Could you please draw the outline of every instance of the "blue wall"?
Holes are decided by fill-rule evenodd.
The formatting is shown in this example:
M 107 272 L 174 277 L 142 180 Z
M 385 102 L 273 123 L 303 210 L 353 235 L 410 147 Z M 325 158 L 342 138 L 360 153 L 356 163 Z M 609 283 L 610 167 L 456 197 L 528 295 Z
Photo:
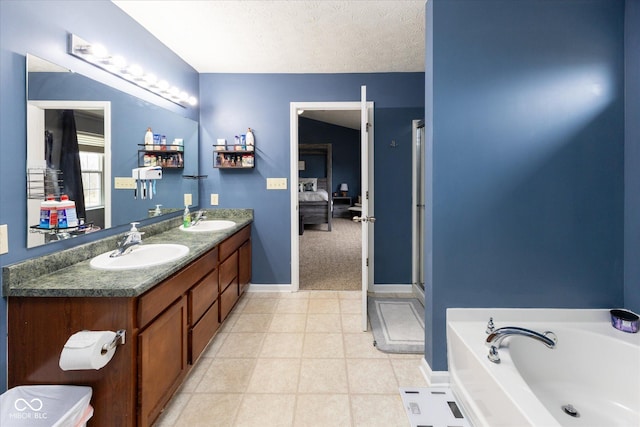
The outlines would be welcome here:
M 30 53 L 78 72 L 193 120 L 198 120 L 199 108 L 183 108 L 160 98 L 106 73 L 67 54 L 67 33 L 71 32 L 91 41 L 99 41 L 112 50 L 121 54 L 126 58 L 139 58 L 147 61 L 143 66 L 191 93 L 198 93 L 198 73 L 111 2 L 106 0 L 89 2 L 67 1 L 0 1 L 0 107 L 0 224 L 7 224 L 9 231 L 9 253 L 0 257 L 0 267 L 95 239 L 100 236 L 91 236 L 26 250 L 26 201 L 25 197 L 26 133 L 25 54 Z M 0 337 L 0 392 L 6 388 L 6 299 L 2 298 L 0 302 Z M 102 236 L 119 233 L 127 228 L 123 227 L 103 232 Z
M 448 307 L 614 307 L 623 305 L 624 97 L 623 3 L 606 0 L 539 1 L 471 0 L 431 0 L 426 17 L 434 23 L 427 30 L 427 64 L 434 66 L 426 80 L 432 80 L 433 88 L 426 92 L 426 124 L 432 128 L 433 163 L 428 181 L 433 187 L 427 204 L 433 222 L 427 233 L 427 253 L 432 250 L 431 281 L 427 294 L 433 312 L 427 315 L 426 356 L 433 370 L 446 370 L 445 313 Z
M 375 102 L 375 212 L 377 217 L 375 236 L 375 283 L 410 283 L 411 236 L 410 217 L 411 187 L 410 176 L 403 172 L 411 166 L 411 120 L 423 117 L 424 89 L 424 73 L 391 73 L 383 74 L 202 74 L 200 82 L 201 117 L 201 148 L 200 173 L 209 175 L 201 187 L 200 200 L 209 200 L 209 193 L 219 193 L 220 206 L 230 208 L 253 208 L 255 220 L 253 239 L 253 284 L 291 284 L 290 247 L 290 208 L 289 191 L 266 190 L 266 177 L 285 177 L 289 179 L 290 151 L 290 102 L 358 101 L 360 97 L 360 85 L 367 84 L 367 98 Z M 212 168 L 212 146 L 218 137 L 233 140 L 233 136 L 244 131 L 250 126 L 255 133 L 257 158 L 255 170 L 220 170 Z M 398 141 L 402 149 L 391 152 L 387 149 L 392 139 Z M 387 181 L 398 184 L 389 192 L 383 184 Z M 398 182 L 408 177 L 408 181 Z
M 640 314 L 640 0 L 627 0 L 625 16 L 625 107 L 625 282 L 624 299 L 625 307 Z

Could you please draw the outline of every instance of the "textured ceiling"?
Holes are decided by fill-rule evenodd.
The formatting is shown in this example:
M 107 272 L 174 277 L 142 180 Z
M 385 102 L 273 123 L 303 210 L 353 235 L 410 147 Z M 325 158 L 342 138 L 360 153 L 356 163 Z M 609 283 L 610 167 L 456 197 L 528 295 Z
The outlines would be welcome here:
M 111 0 L 200 73 L 358 73 L 387 72 L 424 72 L 425 45 L 424 10 L 425 0 L 395 0 L 387 1 L 367 0 L 345 1 L 275 0 L 239 0 L 235 1 L 207 0 L 197 1 Z

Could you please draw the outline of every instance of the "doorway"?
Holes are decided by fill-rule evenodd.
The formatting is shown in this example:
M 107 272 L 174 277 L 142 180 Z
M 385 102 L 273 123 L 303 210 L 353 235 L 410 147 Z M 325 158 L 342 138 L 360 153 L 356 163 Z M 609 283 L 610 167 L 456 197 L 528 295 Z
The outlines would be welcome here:
M 300 254 L 299 239 L 300 225 L 298 196 L 299 182 L 299 164 L 298 160 L 299 140 L 299 115 L 301 111 L 315 111 L 342 112 L 341 116 L 356 113 L 366 128 L 366 132 L 361 132 L 361 143 L 365 148 L 360 157 L 360 163 L 362 171 L 361 182 L 363 193 L 361 198 L 363 215 L 368 212 L 372 216 L 373 205 L 372 201 L 373 193 L 373 150 L 368 148 L 373 146 L 373 102 L 366 102 L 366 88 L 362 87 L 362 102 L 291 102 L 290 107 L 290 168 L 291 184 L 290 188 L 291 236 L 291 289 L 294 293 L 300 289 Z M 371 223 L 363 222 L 361 237 L 363 241 L 361 263 L 362 275 L 363 305 L 366 307 L 366 296 L 373 277 L 373 228 Z M 362 311 L 364 319 L 366 318 L 366 308 Z M 362 324 L 366 331 L 366 319 Z M 369 259 L 368 263 L 363 260 Z

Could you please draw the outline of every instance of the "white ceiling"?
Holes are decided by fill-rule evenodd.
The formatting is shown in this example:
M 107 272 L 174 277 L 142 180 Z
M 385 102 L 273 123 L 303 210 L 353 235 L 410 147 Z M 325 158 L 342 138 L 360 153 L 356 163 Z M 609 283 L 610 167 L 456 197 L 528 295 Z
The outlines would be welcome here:
M 111 0 L 200 73 L 364 73 L 387 72 L 424 72 L 425 48 L 425 0 L 344 0 L 340 1 L 290 0 L 238 0 L 234 1 L 214 0 Z

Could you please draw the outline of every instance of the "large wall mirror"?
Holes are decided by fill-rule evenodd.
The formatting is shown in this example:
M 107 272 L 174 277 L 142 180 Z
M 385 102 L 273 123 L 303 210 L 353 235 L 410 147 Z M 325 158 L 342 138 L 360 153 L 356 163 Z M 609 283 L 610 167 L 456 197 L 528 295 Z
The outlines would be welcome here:
M 192 194 L 193 205 L 198 205 L 198 180 L 185 178 L 198 175 L 198 123 L 187 118 L 32 55 L 27 55 L 27 247 L 33 247 L 159 215 L 163 215 L 183 209 L 183 194 Z M 132 177 L 132 170 L 149 163 L 149 157 L 144 151 L 144 137 L 148 128 L 167 139 L 166 153 L 176 150 L 179 156 L 173 154 L 167 158 L 179 158 L 181 163 L 164 164 L 162 180 L 146 182 L 144 194 L 141 181 L 135 187 L 139 190 L 116 188 L 114 181 L 120 177 Z M 57 202 L 63 194 L 76 203 L 77 216 L 85 223 L 83 227 L 44 229 L 40 225 L 41 204 L 52 195 Z M 182 141 L 182 148 L 170 146 L 174 140 Z M 158 154 L 158 165 L 164 156 Z

